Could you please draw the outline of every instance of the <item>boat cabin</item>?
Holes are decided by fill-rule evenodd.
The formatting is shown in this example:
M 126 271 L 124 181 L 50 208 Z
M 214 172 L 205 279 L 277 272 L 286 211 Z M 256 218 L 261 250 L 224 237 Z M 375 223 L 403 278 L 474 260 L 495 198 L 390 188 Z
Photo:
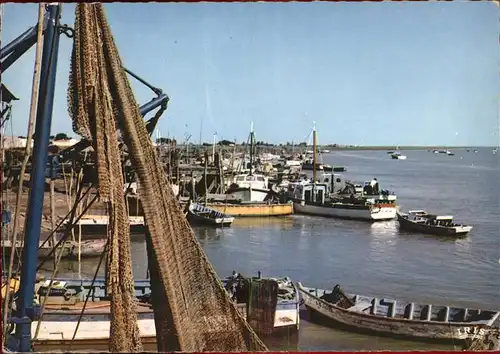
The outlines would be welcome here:
M 310 183 L 306 184 L 298 183 L 293 186 L 290 186 L 294 189 L 291 191 L 289 189 L 289 193 L 291 192 L 291 198 L 309 202 L 322 204 L 325 202 L 325 198 L 328 194 L 328 185 L 325 183 L 315 183 L 317 184 Z
M 332 173 L 324 173 L 320 175 L 318 179 L 320 183 L 325 183 L 328 187 L 328 193 L 332 193 L 334 194 L 342 192 L 346 187 L 346 183 L 347 183 L 343 175 Z
M 234 177 L 234 183 L 238 185 L 241 188 L 249 188 L 264 189 L 268 189 L 268 182 L 267 178 L 262 175 L 258 174 L 239 174 Z
M 427 218 L 426 223 L 426 224 L 434 226 L 450 227 L 455 225 L 453 222 L 453 216 L 435 216 Z

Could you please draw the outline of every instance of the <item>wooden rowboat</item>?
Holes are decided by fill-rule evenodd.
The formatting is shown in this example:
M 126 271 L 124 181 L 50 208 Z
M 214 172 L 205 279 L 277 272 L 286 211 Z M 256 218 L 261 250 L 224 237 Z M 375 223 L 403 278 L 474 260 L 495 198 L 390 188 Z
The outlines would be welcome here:
M 374 297 L 351 294 L 345 294 L 337 284 L 332 291 L 305 287 L 298 282 L 298 288 L 305 305 L 311 315 L 325 321 L 340 325 L 352 330 L 391 336 L 398 336 L 429 341 L 450 341 L 454 342 L 480 338 L 486 335 L 490 329 L 498 325 L 500 321 L 500 311 L 476 310 L 446 306 L 421 305 L 416 303 L 400 302 L 395 300 L 384 298 L 379 299 Z
M 407 213 L 403 213 L 397 212 L 397 216 L 400 228 L 404 230 L 442 236 L 456 236 L 454 237 L 464 236 L 472 230 L 472 226 L 453 223 L 453 216 L 441 216 L 429 214 L 423 210 L 412 210 Z
M 187 210 L 187 217 L 189 222 L 193 224 L 205 225 L 219 227 L 225 227 L 229 226 L 233 223 L 234 219 L 232 216 L 196 203 L 189 203 Z

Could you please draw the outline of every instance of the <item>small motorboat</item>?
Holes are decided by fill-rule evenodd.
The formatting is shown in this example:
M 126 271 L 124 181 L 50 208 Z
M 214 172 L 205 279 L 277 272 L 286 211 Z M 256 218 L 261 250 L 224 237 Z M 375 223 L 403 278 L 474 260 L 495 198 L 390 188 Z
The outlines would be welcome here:
M 461 342 L 471 339 L 481 338 L 488 334 L 489 330 L 498 326 L 500 315 L 499 311 L 482 310 L 408 302 L 385 298 L 380 298 L 344 293 L 338 284 L 330 291 L 320 289 L 304 287 L 301 283 L 298 283 L 299 292 L 311 317 L 326 320 L 325 323 L 335 323 L 352 330 L 430 341 Z
M 392 159 L 406 160 L 407 157 L 404 155 L 403 155 L 398 151 L 391 154 L 391 156 Z
M 197 203 L 189 203 L 187 210 L 187 218 L 190 223 L 200 225 L 206 225 L 218 227 L 226 227 L 231 225 L 234 221 L 234 217 L 211 208 L 202 205 Z
M 409 231 L 418 232 L 435 235 L 446 236 L 464 236 L 471 231 L 473 227 L 469 225 L 455 224 L 453 221 L 453 216 L 442 216 L 429 214 L 424 210 L 412 210 L 406 213 L 397 212 L 397 217 L 399 222 L 400 228 Z

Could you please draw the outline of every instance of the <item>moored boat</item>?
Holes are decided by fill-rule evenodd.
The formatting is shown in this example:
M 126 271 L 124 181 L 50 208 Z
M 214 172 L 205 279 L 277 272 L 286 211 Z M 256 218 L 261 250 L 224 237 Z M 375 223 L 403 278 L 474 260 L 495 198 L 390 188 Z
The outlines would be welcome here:
M 464 236 L 470 232 L 473 227 L 469 225 L 455 224 L 453 221 L 453 216 L 442 216 L 429 214 L 424 210 L 411 210 L 407 213 L 396 212 L 400 228 L 404 230 L 442 236 Z
M 223 213 L 214 209 L 207 207 L 197 203 L 189 203 L 187 210 L 187 218 L 189 222 L 193 224 L 214 226 L 217 227 L 222 227 L 229 226 L 234 222 L 234 217 L 228 214 Z
M 293 186 L 290 192 L 294 205 L 294 213 L 313 215 L 328 217 L 374 221 L 390 220 L 396 217 L 396 210 L 395 196 L 385 195 L 378 195 L 367 197 L 357 198 L 353 195 L 339 199 L 326 198 L 328 191 L 328 184 L 324 183 L 300 183 Z
M 39 282 L 36 287 L 36 301 L 41 304 L 47 296 L 43 317 L 34 321 L 30 327 L 35 334 L 40 323 L 38 334 L 33 341 L 35 351 L 51 351 L 72 348 L 76 350 L 96 351 L 105 350 L 109 344 L 111 307 L 110 298 L 106 293 L 105 279 L 99 278 L 94 281 L 88 280 L 54 279 L 48 298 L 49 280 Z M 299 329 L 299 314 L 300 298 L 295 284 L 288 278 L 259 277 L 249 278 L 235 276 L 224 278 L 221 282 L 235 302 L 236 307 L 242 316 L 247 319 L 257 332 L 262 335 L 284 334 L 291 335 Z M 134 281 L 139 330 L 142 344 L 151 351 L 156 347 L 156 330 L 153 310 L 150 303 L 151 286 L 148 278 Z M 239 294 L 235 295 L 230 283 L 232 279 L 242 280 L 248 287 L 246 293 L 239 288 Z M 203 318 L 206 321 L 224 321 L 224 318 Z M 265 324 L 267 319 L 271 319 L 268 324 L 271 328 Z M 88 304 L 84 303 L 89 293 Z M 268 302 L 274 299 L 274 305 Z M 8 331 L 14 331 L 13 326 Z M 262 296 L 266 293 L 271 296 Z
M 332 291 L 306 287 L 298 282 L 298 288 L 305 305 L 311 315 L 326 323 L 333 323 L 353 330 L 391 336 L 399 336 L 414 339 L 436 341 L 462 341 L 472 338 L 479 338 L 485 335 L 490 328 L 499 325 L 500 311 L 478 310 L 448 306 L 425 305 L 383 298 L 344 293 L 337 284 Z
M 262 217 L 285 216 L 290 215 L 294 213 L 293 203 L 289 202 L 290 203 L 228 203 L 221 202 L 217 203 L 208 203 L 207 206 L 220 212 L 229 214 L 235 217 Z

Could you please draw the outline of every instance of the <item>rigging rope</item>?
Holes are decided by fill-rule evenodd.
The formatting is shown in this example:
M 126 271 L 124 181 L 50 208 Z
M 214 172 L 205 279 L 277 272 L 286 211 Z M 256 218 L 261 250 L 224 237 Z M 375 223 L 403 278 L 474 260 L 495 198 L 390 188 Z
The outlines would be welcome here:
M 75 30 L 68 97 L 69 110 L 75 132 L 90 140 L 96 155 L 100 198 L 107 202 L 110 208 L 108 272 L 109 286 L 112 293 L 110 351 L 141 351 L 141 346 L 135 308 L 130 249 L 130 234 L 128 212 L 125 205 L 118 138 L 122 138 L 127 147 L 130 158 L 137 175 L 146 225 L 152 293 L 158 349 L 162 351 L 261 351 L 267 349 L 239 312 L 222 285 L 180 209 L 152 143 L 134 97 L 110 30 L 102 4 L 79 3 L 76 8 Z

